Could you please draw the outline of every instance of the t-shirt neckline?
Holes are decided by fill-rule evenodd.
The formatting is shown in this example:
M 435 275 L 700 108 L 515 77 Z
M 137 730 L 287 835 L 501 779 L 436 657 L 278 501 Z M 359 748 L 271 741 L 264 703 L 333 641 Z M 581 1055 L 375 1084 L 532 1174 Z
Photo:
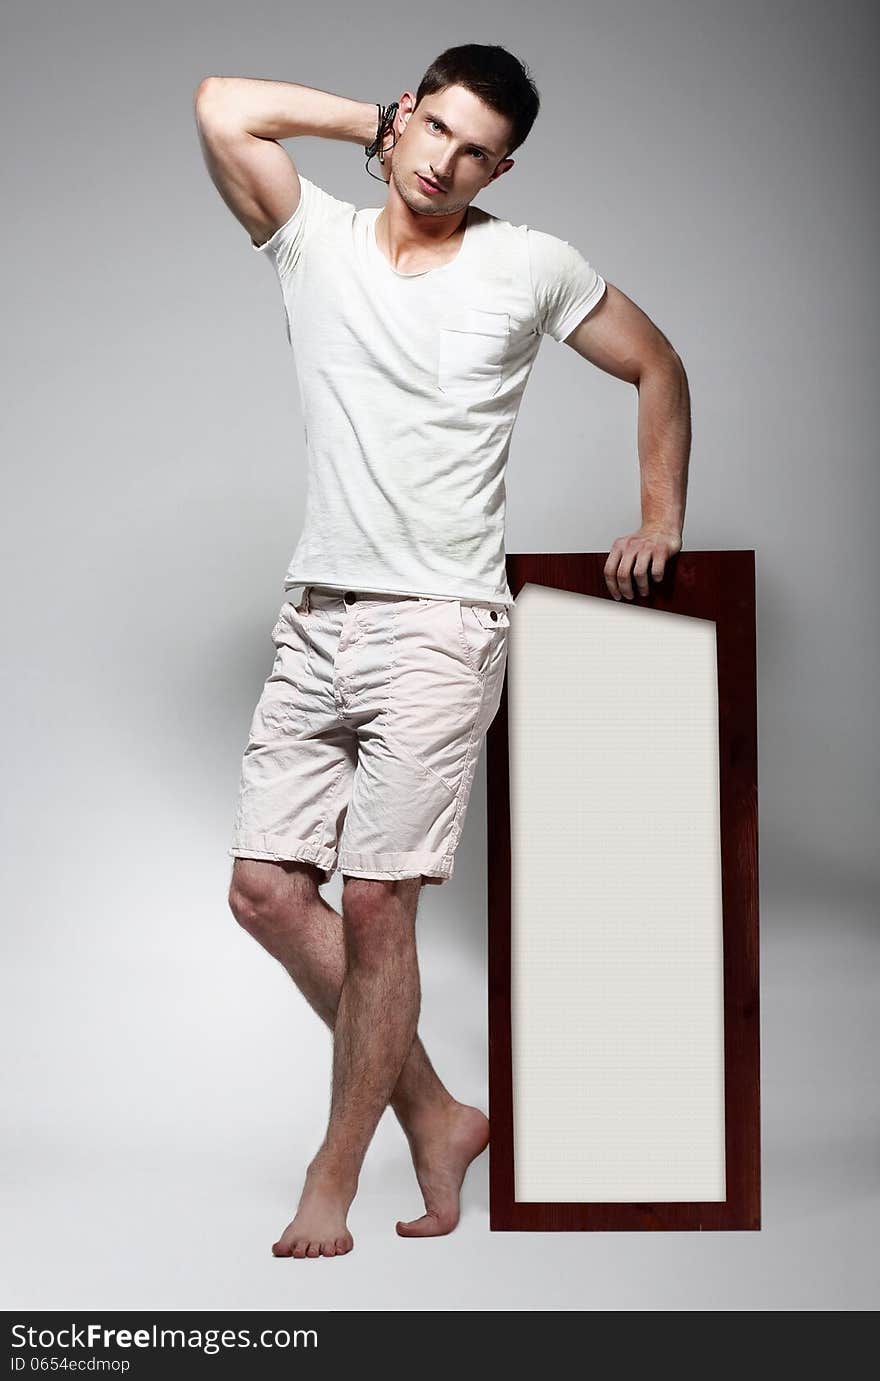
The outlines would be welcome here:
M 472 211 L 472 204 L 467 205 L 464 221 L 465 230 L 458 252 L 452 260 L 440 265 L 414 273 L 402 273 L 395 269 L 380 248 L 376 236 L 376 222 L 384 207 L 375 208 L 369 227 L 369 238 L 374 255 L 383 263 L 388 271 L 397 278 L 402 280 L 419 279 L 444 272 L 459 264 L 463 257 L 469 240 L 473 222 Z

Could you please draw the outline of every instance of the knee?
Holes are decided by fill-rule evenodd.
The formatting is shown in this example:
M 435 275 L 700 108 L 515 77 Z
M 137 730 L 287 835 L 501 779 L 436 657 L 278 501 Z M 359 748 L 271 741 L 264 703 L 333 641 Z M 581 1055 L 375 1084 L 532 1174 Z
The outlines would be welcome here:
M 287 909 L 284 891 L 284 879 L 282 869 L 276 864 L 246 859 L 237 859 L 235 864 L 228 891 L 228 903 L 234 917 L 242 927 L 257 938 L 277 928 L 280 915 Z
M 277 911 L 278 901 L 276 891 L 269 885 L 249 879 L 245 880 L 232 878 L 228 894 L 228 903 L 231 911 L 236 920 L 243 928 L 252 933 L 265 929 Z
M 352 878 L 345 876 L 343 891 L 343 917 L 352 958 L 380 957 L 386 946 L 391 945 L 399 949 L 402 937 L 411 932 L 421 885 L 421 878 L 391 880 Z
M 249 932 L 257 936 L 295 925 L 300 918 L 307 916 L 318 895 L 320 871 L 312 865 L 295 861 L 266 862 L 247 859 L 236 859 L 228 891 L 228 904 L 237 921 Z

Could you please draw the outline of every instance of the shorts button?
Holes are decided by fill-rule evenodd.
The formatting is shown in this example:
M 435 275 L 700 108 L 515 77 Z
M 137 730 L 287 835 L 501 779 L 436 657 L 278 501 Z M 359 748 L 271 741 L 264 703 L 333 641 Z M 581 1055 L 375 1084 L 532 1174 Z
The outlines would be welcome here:
M 496 610 L 492 610 L 491 613 L 491 618 L 496 622 L 498 618 L 498 614 Z
M 356 594 L 351 591 L 347 591 L 344 595 L 344 599 L 347 604 L 355 602 L 356 598 Z

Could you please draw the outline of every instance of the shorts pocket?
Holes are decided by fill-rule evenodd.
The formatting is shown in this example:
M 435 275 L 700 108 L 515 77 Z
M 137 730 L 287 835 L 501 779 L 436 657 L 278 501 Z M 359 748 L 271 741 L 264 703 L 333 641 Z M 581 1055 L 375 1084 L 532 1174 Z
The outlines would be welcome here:
M 465 308 L 452 313 L 444 320 L 439 333 L 439 344 L 437 382 L 440 392 L 467 401 L 478 401 L 491 398 L 499 391 L 503 379 L 504 361 L 510 336 L 509 314 L 474 308 Z
M 271 640 L 277 644 L 283 633 L 290 630 L 291 626 L 308 615 L 308 586 L 291 587 L 290 598 L 286 599 L 282 606 L 271 634 Z
M 306 614 L 308 607 L 308 598 L 309 586 L 305 585 L 291 586 L 287 592 L 288 597 L 285 603 L 285 608 L 289 606 L 295 612 L 300 615 Z
M 509 614 L 502 608 L 491 609 L 461 601 L 456 601 L 463 645 L 468 663 L 475 676 L 480 680 L 484 678 L 491 662 L 495 647 L 505 635 L 510 623 Z

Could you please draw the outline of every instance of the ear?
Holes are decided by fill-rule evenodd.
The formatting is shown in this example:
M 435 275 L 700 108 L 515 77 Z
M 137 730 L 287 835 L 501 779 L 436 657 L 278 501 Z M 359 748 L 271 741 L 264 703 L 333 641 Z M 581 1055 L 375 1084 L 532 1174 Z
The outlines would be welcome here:
M 405 128 L 407 123 L 417 104 L 415 93 L 408 90 L 403 92 L 399 100 L 399 107 L 395 117 L 395 123 L 399 125 L 399 132 L 402 133 Z
M 504 159 L 500 161 L 498 166 L 485 185 L 489 185 L 492 181 L 496 180 L 514 166 L 515 160 L 511 159 Z

